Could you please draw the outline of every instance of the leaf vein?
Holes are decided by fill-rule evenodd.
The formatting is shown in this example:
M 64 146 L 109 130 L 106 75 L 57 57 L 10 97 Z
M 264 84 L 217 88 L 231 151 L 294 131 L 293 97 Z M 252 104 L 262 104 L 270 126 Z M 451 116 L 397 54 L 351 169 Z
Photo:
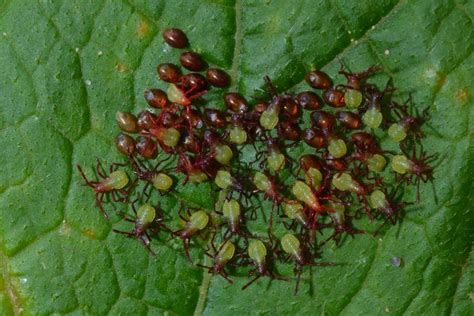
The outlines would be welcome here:
M 356 291 L 350 295 L 350 300 L 348 300 L 345 304 L 340 307 L 340 311 L 339 314 L 343 314 L 341 313 L 347 308 L 357 295 L 359 293 L 364 289 L 368 279 L 370 275 L 370 273 L 374 266 L 374 263 L 379 254 L 381 250 L 379 249 L 381 248 L 379 243 L 377 243 L 376 249 L 371 261 L 368 266 L 370 266 L 369 267 L 362 280 L 361 279 L 361 284 Z

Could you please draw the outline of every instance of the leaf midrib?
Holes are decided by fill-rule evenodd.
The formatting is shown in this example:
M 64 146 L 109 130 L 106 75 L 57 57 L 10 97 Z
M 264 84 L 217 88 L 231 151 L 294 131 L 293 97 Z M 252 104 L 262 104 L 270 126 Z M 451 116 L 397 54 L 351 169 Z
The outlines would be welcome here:
M 6 294 L 9 302 L 13 308 L 15 315 L 20 315 L 22 312 L 24 310 L 20 301 L 20 298 L 15 287 L 14 286 L 8 272 L 8 258 L 4 255 L 2 251 L 0 251 L 0 268 L 2 272 L 2 276 Z

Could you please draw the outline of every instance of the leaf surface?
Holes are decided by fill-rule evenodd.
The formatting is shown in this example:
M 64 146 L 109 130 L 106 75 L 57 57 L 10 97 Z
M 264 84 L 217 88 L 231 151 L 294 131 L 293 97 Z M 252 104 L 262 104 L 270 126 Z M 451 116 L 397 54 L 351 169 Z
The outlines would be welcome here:
M 181 314 L 213 315 L 230 314 L 326 314 L 331 315 L 400 314 L 464 315 L 473 314 L 473 288 L 472 247 L 474 222 L 472 181 L 474 177 L 473 108 L 474 30 L 473 23 L 474 3 L 470 1 L 346 1 L 338 0 L 316 1 L 151 1 L 141 0 L 107 1 L 48 1 L 0 0 L 0 166 L 0 314 Z M 422 204 L 409 207 L 402 224 L 392 227 L 381 237 L 359 236 L 353 240 L 347 239 L 340 248 L 326 247 L 323 259 L 344 263 L 336 267 L 305 271 L 299 295 L 292 296 L 294 282 L 271 282 L 261 279 L 245 291 L 239 289 L 249 278 L 235 277 L 236 285 L 231 286 L 219 277 L 211 277 L 187 263 L 178 240 L 154 244 L 158 257 L 151 257 L 138 242 L 111 233 L 112 225 L 95 208 L 92 194 L 83 185 L 74 165 L 83 165 L 92 177 L 95 156 L 110 162 L 120 160 L 112 143 L 116 130 L 114 115 L 119 110 L 138 111 L 146 107 L 142 94 L 146 87 L 165 87 L 156 78 L 155 67 L 159 62 L 177 60 L 179 51 L 170 49 L 163 42 L 160 31 L 169 26 L 181 27 L 187 33 L 193 49 L 200 53 L 212 64 L 229 70 L 233 80 L 233 88 L 251 97 L 263 85 L 262 76 L 268 74 L 279 88 L 304 89 L 303 77 L 310 68 L 323 68 L 331 74 L 337 73 L 339 57 L 356 71 L 377 63 L 393 78 L 401 98 L 411 94 L 418 109 L 430 106 L 432 116 L 426 129 L 425 149 L 442 157 L 435 171 L 436 201 L 431 184 L 422 185 Z M 176 197 L 204 206 L 213 205 L 206 188 L 188 186 Z M 175 212 L 178 201 L 173 197 L 165 197 L 161 206 Z M 212 93 L 205 97 L 216 107 L 221 103 L 220 93 Z M 397 268 L 389 263 L 394 256 L 402 258 L 404 266 Z M 410 191 L 405 198 L 413 200 L 415 191 Z

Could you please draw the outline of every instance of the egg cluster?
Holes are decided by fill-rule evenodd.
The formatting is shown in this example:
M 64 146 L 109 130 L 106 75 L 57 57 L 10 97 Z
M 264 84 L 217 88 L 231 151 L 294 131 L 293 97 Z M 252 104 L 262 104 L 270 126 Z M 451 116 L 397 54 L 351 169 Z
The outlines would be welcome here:
M 209 265 L 197 264 L 233 283 L 228 274 L 228 266 L 249 266 L 250 279 L 245 288 L 262 276 L 285 280 L 277 271 L 275 263 L 293 261 L 298 283 L 304 266 L 324 266 L 338 264 L 320 261 L 322 246 L 331 239 L 338 243 L 343 236 L 369 233 L 353 225 L 353 218 L 367 217 L 369 222 L 375 224 L 374 235 L 388 222 L 395 224 L 402 215 L 405 202 L 400 199 L 408 185 L 418 185 L 433 179 L 432 156 L 427 156 L 419 144 L 424 135 L 421 128 L 428 116 L 427 109 L 420 114 L 412 108 L 410 100 L 401 104 L 391 99 L 395 90 L 390 81 L 381 89 L 367 80 L 382 69 L 376 65 L 362 72 L 350 72 L 341 65 L 339 72 L 344 82 L 336 85 L 328 74 L 320 70 L 310 70 L 305 79 L 310 89 L 299 93 L 279 92 L 268 77 L 264 77 L 267 93 L 251 102 L 237 92 L 224 92 L 220 108 L 206 106 L 205 96 L 212 89 L 227 89 L 230 85 L 231 77 L 221 68 L 209 68 L 205 60 L 196 52 L 186 51 L 180 54 L 179 64 L 161 63 L 157 68 L 158 77 L 169 85 L 167 91 L 149 88 L 143 95 L 151 108 L 135 115 L 128 112 L 117 112 L 116 120 L 121 132 L 115 139 L 116 147 L 126 158 L 126 162 L 111 164 L 109 175 L 97 164 L 98 181 L 89 180 L 79 165 L 78 170 L 95 193 L 96 203 L 104 216 L 108 218 L 107 204 L 116 202 L 130 204 L 135 215 L 117 214 L 134 224 L 130 231 L 113 231 L 139 239 L 152 254 L 151 240 L 159 234 L 182 239 L 185 256 L 193 263 L 189 250 L 193 239 L 200 236 L 207 238 L 206 255 L 210 256 Z M 176 181 L 200 183 L 211 182 L 216 202 L 213 210 L 197 209 L 185 204 L 179 213 L 182 223 L 181 229 L 172 229 L 168 222 L 174 220 L 166 210 L 149 202 L 151 197 L 176 191 Z M 180 29 L 166 29 L 163 34 L 164 41 L 171 47 L 182 49 L 189 45 L 187 37 Z M 263 223 L 265 230 L 256 231 L 254 222 Z M 382 137 L 392 150 L 381 148 Z

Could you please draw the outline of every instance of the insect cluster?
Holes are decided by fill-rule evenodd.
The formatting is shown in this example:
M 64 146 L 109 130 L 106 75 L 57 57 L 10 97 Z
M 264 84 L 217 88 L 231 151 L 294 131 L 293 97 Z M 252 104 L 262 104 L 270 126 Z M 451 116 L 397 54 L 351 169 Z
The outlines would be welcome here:
M 401 217 L 406 202 L 401 201 L 401 195 L 408 185 L 415 184 L 419 193 L 419 184 L 433 179 L 432 156 L 428 156 L 418 143 L 424 136 L 421 128 L 428 115 L 427 109 L 420 114 L 411 109 L 411 102 L 399 103 L 392 99 L 394 88 L 389 81 L 382 90 L 367 80 L 382 69 L 375 66 L 361 72 L 350 72 L 341 65 L 339 72 L 345 82 L 336 85 L 328 74 L 320 70 L 309 71 L 305 79 L 311 89 L 299 93 L 279 92 L 268 77 L 264 77 L 267 93 L 250 102 L 238 92 L 223 93 L 222 108 L 209 108 L 204 97 L 211 89 L 229 88 L 231 79 L 223 69 L 209 68 L 206 61 L 196 52 L 186 51 L 179 56 L 180 65 L 162 62 L 157 68 L 158 77 L 169 85 L 167 91 L 149 88 L 143 95 L 151 108 L 137 114 L 118 112 L 115 119 L 121 132 L 115 139 L 116 148 L 126 157 L 126 162 L 111 164 L 109 174 L 105 174 L 99 162 L 96 168 L 100 181 L 90 181 L 78 165 L 79 170 L 87 185 L 94 190 L 97 204 L 103 215 L 108 219 L 107 202 L 129 203 L 135 215 L 117 214 L 134 225 L 130 231 L 113 231 L 139 239 L 152 254 L 151 240 L 161 233 L 181 240 L 186 257 L 193 262 L 189 249 L 193 239 L 200 237 L 207 241 L 205 252 L 210 259 L 199 265 L 231 282 L 228 272 L 236 266 L 246 266 L 251 277 L 245 288 L 261 277 L 288 280 L 276 271 L 280 263 L 293 262 L 297 278 L 296 293 L 303 268 L 309 266 L 329 266 L 337 263 L 320 261 L 322 246 L 332 239 L 338 244 L 342 237 L 368 233 L 353 224 L 355 218 L 367 217 L 369 222 L 375 224 L 374 235 L 388 222 L 395 225 Z M 179 214 L 180 229 L 169 224 L 179 220 L 157 203 L 151 203 L 152 196 L 159 201 L 160 196 L 175 191 L 177 181 L 198 183 L 210 182 L 216 197 L 213 211 L 182 204 Z M 166 29 L 163 34 L 165 42 L 172 47 L 182 49 L 188 46 L 187 36 L 180 29 Z M 382 137 L 393 148 L 400 148 L 395 151 L 381 148 Z

